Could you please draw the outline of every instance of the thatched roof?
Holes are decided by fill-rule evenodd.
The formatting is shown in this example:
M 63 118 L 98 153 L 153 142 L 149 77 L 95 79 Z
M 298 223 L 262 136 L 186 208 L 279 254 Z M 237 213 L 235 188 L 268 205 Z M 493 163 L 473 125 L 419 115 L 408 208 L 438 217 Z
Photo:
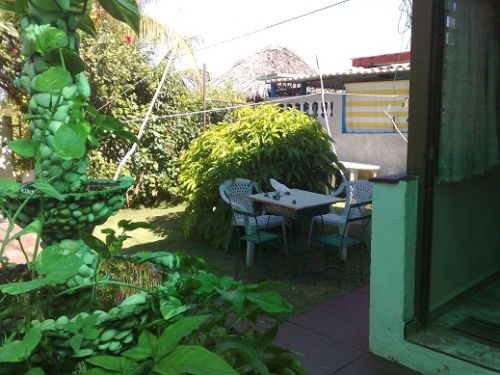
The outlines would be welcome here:
M 231 69 L 220 77 L 216 82 L 221 85 L 229 84 L 236 90 L 241 92 L 251 99 L 262 99 L 268 96 L 264 77 L 276 76 L 285 77 L 291 77 L 297 75 L 310 75 L 316 72 L 310 67 L 297 55 L 292 51 L 284 47 L 276 46 L 269 46 L 252 55 L 235 63 Z

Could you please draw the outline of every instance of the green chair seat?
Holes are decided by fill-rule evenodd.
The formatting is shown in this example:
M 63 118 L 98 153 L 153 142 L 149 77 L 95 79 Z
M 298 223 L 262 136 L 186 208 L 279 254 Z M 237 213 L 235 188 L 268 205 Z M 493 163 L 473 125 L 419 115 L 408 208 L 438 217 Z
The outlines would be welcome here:
M 253 233 L 247 234 L 241 237 L 241 240 L 248 241 L 257 244 L 262 244 L 264 243 L 282 238 L 282 236 L 270 232 L 262 231 L 261 231 Z
M 343 236 L 342 234 L 333 234 L 329 235 L 323 235 L 318 237 L 318 240 L 322 243 L 326 245 L 337 247 L 348 247 L 360 244 L 362 243 L 362 241 L 356 238 L 351 237 L 347 236 Z

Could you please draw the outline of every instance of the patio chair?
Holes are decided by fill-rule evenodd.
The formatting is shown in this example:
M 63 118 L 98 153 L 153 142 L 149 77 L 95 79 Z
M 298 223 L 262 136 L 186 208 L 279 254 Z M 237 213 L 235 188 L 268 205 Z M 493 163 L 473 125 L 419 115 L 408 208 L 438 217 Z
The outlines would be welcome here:
M 238 205 L 238 211 L 241 211 L 239 205 L 245 206 L 247 212 L 254 212 L 252 201 L 248 199 L 248 195 L 262 192 L 255 181 L 247 179 L 237 178 L 233 180 L 227 180 L 219 186 L 219 192 L 222 199 L 233 208 L 233 203 Z M 251 233 L 255 227 L 262 228 L 272 228 L 281 226 L 285 235 L 285 221 L 283 217 L 278 215 L 268 215 L 263 212 L 257 216 L 255 221 L 250 221 L 245 226 L 245 215 L 237 212 L 232 212 L 232 219 L 229 225 L 227 237 L 224 246 L 225 251 L 228 251 L 234 229 L 239 226 L 245 228 L 246 233 Z
M 343 211 L 341 214 L 331 213 L 319 216 L 316 216 L 311 219 L 309 231 L 307 248 L 310 248 L 313 230 L 315 222 L 321 223 L 322 228 L 322 232 L 324 232 L 325 226 L 336 226 L 339 233 L 347 232 L 349 234 L 350 224 L 347 220 L 348 214 L 351 206 L 360 202 L 372 201 L 373 184 L 366 180 L 358 180 L 354 181 L 343 181 L 337 190 L 330 195 L 337 197 L 345 192 L 345 206 Z M 345 259 L 347 255 L 346 251 L 341 250 L 341 256 Z M 353 209 L 356 213 L 360 213 L 360 209 L 358 208 Z
M 281 239 L 283 240 L 285 254 L 288 258 L 288 253 L 284 220 L 281 223 L 283 235 L 276 234 L 268 231 L 271 227 L 269 226 L 273 215 L 258 215 L 252 201 L 248 198 L 246 198 L 248 203 L 244 204 L 244 199 L 240 196 L 234 196 L 228 195 L 232 212 L 232 219 L 234 227 L 238 225 L 238 218 L 242 218 L 245 229 L 245 235 L 241 236 L 239 235 L 239 231 L 237 231 L 239 239 L 237 249 L 238 250 L 240 246 L 240 241 L 244 241 L 252 243 L 257 246 L 261 246 L 267 243 Z M 236 276 L 238 275 L 239 265 L 239 255 L 237 250 L 236 252 Z
M 340 288 L 346 269 L 346 262 L 347 258 L 343 258 L 341 254 L 342 250 L 346 250 L 350 247 L 364 244 L 367 248 L 367 246 L 363 239 L 366 229 L 371 220 L 371 210 L 367 209 L 367 205 L 371 204 L 371 200 L 367 201 L 363 201 L 350 204 L 346 216 L 346 222 L 341 232 L 334 234 L 322 235 L 318 237 L 319 242 L 324 245 L 336 247 L 339 249 L 340 266 L 338 272 L 338 283 Z M 353 223 L 358 223 L 362 225 L 362 229 L 360 235 L 356 237 L 348 236 L 348 225 Z M 359 265 L 361 282 L 363 282 L 363 254 L 360 248 L 359 253 Z

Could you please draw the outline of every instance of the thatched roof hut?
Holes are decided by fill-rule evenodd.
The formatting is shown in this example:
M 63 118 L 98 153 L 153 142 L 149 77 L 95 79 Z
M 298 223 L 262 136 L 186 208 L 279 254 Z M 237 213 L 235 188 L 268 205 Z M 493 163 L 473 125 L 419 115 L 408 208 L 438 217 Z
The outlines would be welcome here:
M 262 99 L 268 96 L 264 77 L 289 77 L 314 74 L 316 72 L 310 67 L 297 55 L 292 51 L 284 47 L 276 46 L 269 46 L 252 55 L 235 63 L 231 69 L 216 80 L 217 84 L 223 86 L 227 84 L 231 85 L 234 89 L 243 93 L 251 100 L 257 100 Z

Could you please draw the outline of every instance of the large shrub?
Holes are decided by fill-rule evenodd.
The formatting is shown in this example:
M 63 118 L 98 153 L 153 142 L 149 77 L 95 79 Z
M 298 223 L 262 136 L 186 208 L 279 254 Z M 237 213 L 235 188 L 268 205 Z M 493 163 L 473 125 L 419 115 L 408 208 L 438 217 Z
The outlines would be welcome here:
M 283 109 L 277 106 L 266 105 L 251 109 L 242 110 L 238 115 L 239 119 L 234 123 L 223 123 L 213 126 L 204 134 L 195 140 L 181 158 L 181 170 L 179 176 L 180 195 L 186 200 L 185 230 L 188 235 L 194 227 L 203 238 L 213 239 L 216 244 L 220 245 L 229 223 L 230 213 L 228 206 L 219 197 L 218 186 L 227 179 L 241 177 L 257 181 L 264 190 L 270 190 L 269 178 L 274 178 L 283 182 L 290 187 L 313 191 L 324 192 L 331 176 L 337 168 L 338 159 L 332 151 L 329 138 L 318 121 L 295 109 Z

